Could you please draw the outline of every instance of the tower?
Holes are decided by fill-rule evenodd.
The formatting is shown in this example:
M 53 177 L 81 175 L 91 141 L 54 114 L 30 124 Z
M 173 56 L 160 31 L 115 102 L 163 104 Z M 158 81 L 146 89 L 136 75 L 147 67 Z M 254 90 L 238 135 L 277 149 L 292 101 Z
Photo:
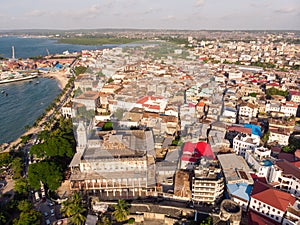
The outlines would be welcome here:
M 12 58 L 14 61 L 15 57 L 15 53 L 14 46 L 12 46 Z
M 79 152 L 83 152 L 85 149 L 87 145 L 87 132 L 86 127 L 83 121 L 80 121 L 78 127 L 76 131 L 77 135 L 77 146 L 76 151 Z

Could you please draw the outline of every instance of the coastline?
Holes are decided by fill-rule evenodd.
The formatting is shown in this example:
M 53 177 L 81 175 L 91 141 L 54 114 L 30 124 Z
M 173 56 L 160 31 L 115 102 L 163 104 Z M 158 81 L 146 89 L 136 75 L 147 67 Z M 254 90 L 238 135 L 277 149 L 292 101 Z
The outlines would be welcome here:
M 57 79 L 56 80 L 58 84 L 58 87 L 62 90 L 63 90 L 68 82 L 69 78 L 67 78 L 66 73 L 62 72 L 50 72 L 46 74 L 41 75 L 44 77 L 52 79 L 51 78 Z
M 0 152 L 8 152 L 14 146 L 19 145 L 21 141 L 21 137 L 32 133 L 36 133 L 40 131 L 41 128 L 39 127 L 31 127 L 31 128 L 23 133 L 17 138 L 15 140 L 8 143 L 4 143 L 0 144 Z M 63 90 L 68 82 L 69 78 L 67 78 L 66 73 L 62 72 L 52 72 L 48 73 L 41 76 L 51 79 L 52 78 L 56 79 L 58 87 L 62 90 Z M 5 148 L 6 149 L 2 151 L 1 148 L 3 147 L 6 146 Z

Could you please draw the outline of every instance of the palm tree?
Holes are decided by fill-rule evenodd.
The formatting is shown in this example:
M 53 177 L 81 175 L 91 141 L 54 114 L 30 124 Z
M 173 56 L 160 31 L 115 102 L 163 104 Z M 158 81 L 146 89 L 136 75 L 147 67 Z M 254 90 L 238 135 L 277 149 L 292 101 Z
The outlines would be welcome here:
M 98 221 L 97 225 L 112 225 L 112 221 L 107 217 L 103 215 L 102 214 L 100 221 Z
M 68 217 L 72 223 L 72 224 L 79 225 L 83 224 L 86 219 L 86 218 L 84 215 L 84 214 L 86 210 L 83 206 L 82 203 L 82 198 L 78 193 L 74 193 L 74 195 L 72 196 L 66 201 L 62 203 L 61 213 Z
M 86 209 L 81 206 L 82 207 L 77 207 L 77 208 L 73 210 L 75 210 L 74 214 L 70 217 L 70 221 L 74 224 L 77 225 L 81 225 L 85 222 L 86 218 L 83 214 L 85 213 Z
M 129 208 L 128 210 L 129 206 L 128 205 L 124 200 L 120 199 L 118 200 L 118 204 L 114 206 L 114 210 L 115 209 L 113 213 L 112 213 L 115 218 L 118 221 L 116 222 L 120 222 L 126 220 L 128 215 L 129 215 Z

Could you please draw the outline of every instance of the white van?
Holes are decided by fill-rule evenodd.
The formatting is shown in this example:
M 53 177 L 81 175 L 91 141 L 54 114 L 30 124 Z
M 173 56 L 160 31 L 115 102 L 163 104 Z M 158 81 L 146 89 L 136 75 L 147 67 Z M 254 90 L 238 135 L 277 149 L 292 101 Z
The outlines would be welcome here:
M 40 200 L 39 193 L 36 191 L 34 195 L 35 197 L 35 199 L 38 203 Z

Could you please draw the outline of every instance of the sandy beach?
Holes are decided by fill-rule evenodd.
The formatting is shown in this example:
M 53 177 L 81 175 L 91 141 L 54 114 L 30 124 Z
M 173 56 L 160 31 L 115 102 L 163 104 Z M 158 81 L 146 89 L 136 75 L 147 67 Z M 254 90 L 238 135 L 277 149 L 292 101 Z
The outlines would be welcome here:
M 65 87 L 68 82 L 69 78 L 67 78 L 66 73 L 62 72 L 49 72 L 51 73 L 44 74 L 43 77 L 54 78 L 58 81 L 59 88 L 62 89 Z

